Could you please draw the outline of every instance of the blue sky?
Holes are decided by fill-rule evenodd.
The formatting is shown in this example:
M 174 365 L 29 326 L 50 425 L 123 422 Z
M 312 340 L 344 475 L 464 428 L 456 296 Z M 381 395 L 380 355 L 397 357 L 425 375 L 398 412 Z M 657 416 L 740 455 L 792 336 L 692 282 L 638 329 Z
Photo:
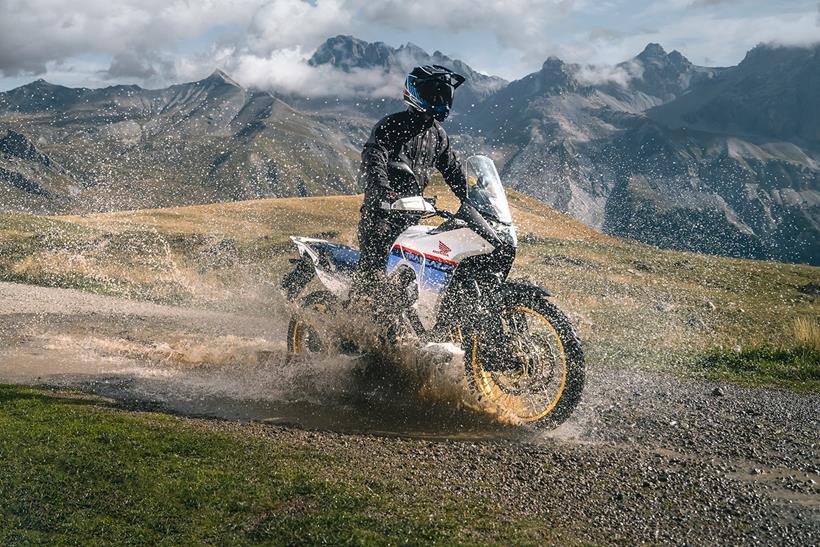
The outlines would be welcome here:
M 677 49 L 697 64 L 721 66 L 737 64 L 756 43 L 806 44 L 820 41 L 820 3 L 816 0 L 672 0 L 656 2 L 633 0 L 510 0 L 502 1 L 436 0 L 313 0 L 111 0 L 104 2 L 81 0 L 0 0 L 0 89 L 6 90 L 39 78 L 66 85 L 96 87 L 128 82 L 153 87 L 201 78 L 220 66 L 242 83 L 274 87 L 298 82 L 315 85 L 303 61 L 326 37 L 348 33 L 369 41 L 382 41 L 394 46 L 410 41 L 431 52 L 437 49 L 482 71 L 514 80 L 538 69 L 548 56 L 555 55 L 568 61 L 610 65 L 634 56 L 649 42 L 660 42 L 667 50 Z

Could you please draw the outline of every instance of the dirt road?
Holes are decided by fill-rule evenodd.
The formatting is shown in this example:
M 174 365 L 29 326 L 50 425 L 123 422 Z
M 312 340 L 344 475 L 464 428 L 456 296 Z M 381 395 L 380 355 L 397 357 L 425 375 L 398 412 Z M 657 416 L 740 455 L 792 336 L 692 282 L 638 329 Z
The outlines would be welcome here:
M 571 536 L 595 542 L 820 544 L 820 396 L 717 384 L 590 362 L 587 389 L 575 416 L 558 430 L 546 433 L 507 426 L 460 404 L 458 372 L 439 364 L 428 364 L 432 372 L 414 384 L 414 394 L 393 385 L 380 386 L 361 376 L 357 363 L 334 361 L 285 366 L 282 319 L 154 305 L 66 290 L 0 283 L 0 381 L 63 386 L 106 395 L 128 406 L 155 408 L 186 414 L 229 418 L 203 422 L 205 427 L 236 430 L 289 443 L 317 446 L 381 473 L 410 468 L 419 483 L 430 489 L 480 490 L 508 511 L 537 518 Z

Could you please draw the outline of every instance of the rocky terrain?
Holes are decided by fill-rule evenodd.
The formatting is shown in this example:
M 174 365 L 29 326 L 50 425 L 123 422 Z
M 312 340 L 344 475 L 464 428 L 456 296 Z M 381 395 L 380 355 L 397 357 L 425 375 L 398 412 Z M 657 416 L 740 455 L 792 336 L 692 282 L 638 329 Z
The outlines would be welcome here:
M 447 64 L 468 76 L 447 123 L 461 152 L 491 154 L 500 164 L 505 182 L 597 228 L 659 246 L 736 256 L 818 264 L 820 253 L 820 144 L 817 102 L 820 47 L 758 46 L 736 67 L 719 68 L 695 66 L 682 54 L 651 43 L 638 56 L 612 67 L 580 65 L 549 58 L 539 71 L 512 82 L 483 74 L 437 51 L 431 55 L 411 44 L 396 48 L 343 35 L 328 39 L 309 59 L 309 65 L 378 81 L 369 97 L 334 97 L 332 85 L 308 97 L 242 88 L 220 70 L 203 80 L 156 91 L 121 85 L 98 90 L 70 89 L 40 81 L 0 94 L 0 131 L 11 130 L 6 139 L 26 138 L 34 155 L 26 158 L 0 150 L 0 190 L 3 210 L 58 211 L 110 210 L 290 195 L 355 193 L 358 152 L 376 118 L 402 106 L 398 99 L 385 94 L 384 81 L 398 88 L 408 68 L 421 63 Z M 33 158 L 49 157 L 50 167 Z
M 3 198 L 3 210 L 23 210 L 42 213 L 58 211 L 71 206 L 72 195 L 79 190 L 79 186 L 66 171 L 59 166 L 47 155 L 39 151 L 25 135 L 10 129 L 0 139 L 0 194 Z

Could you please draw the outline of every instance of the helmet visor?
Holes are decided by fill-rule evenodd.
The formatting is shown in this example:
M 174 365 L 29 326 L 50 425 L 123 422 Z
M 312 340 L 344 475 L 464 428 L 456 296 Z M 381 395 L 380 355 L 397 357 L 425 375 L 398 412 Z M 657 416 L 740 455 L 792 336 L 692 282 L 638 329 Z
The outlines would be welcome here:
M 436 78 L 431 78 L 416 82 L 416 87 L 421 97 L 429 104 L 434 107 L 441 106 L 452 107 L 453 97 L 453 88 L 450 83 Z

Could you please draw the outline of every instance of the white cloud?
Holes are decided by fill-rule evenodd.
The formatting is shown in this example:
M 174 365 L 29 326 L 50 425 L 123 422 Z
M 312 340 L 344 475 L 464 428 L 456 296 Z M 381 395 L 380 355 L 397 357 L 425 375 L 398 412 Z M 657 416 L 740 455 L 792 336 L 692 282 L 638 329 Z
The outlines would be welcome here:
M 578 33 L 557 48 L 557 55 L 562 58 L 579 62 L 602 64 L 614 64 L 621 60 L 630 58 L 639 52 L 650 42 L 660 43 L 668 51 L 676 49 L 695 63 L 728 66 L 737 64 L 748 50 L 760 43 L 803 46 L 820 42 L 820 35 L 813 10 L 807 10 L 804 5 L 771 12 L 760 12 L 753 10 L 741 10 L 731 13 L 706 12 L 702 10 L 690 10 L 675 17 L 655 18 L 650 12 L 656 8 L 652 7 L 638 16 L 653 28 L 645 29 L 638 28 L 629 33 L 613 32 L 596 32 L 593 37 L 588 33 Z M 736 4 L 726 3 L 730 7 Z
M 168 49 L 172 51 L 179 41 L 196 37 L 215 27 L 238 26 L 246 34 L 230 45 L 264 57 L 274 50 L 298 47 L 309 51 L 330 35 L 341 33 L 357 33 L 379 25 L 400 30 L 428 29 L 448 32 L 481 32 L 505 47 L 513 47 L 540 57 L 549 40 L 547 30 L 579 4 L 579 0 L 516 0 L 476 2 L 472 0 L 418 0 L 414 2 L 395 0 L 198 0 L 110 0 L 103 2 L 92 0 L 3 0 L 0 4 L 0 71 L 7 75 L 21 72 L 42 73 L 47 63 L 85 54 L 95 54 L 112 56 Z
M 246 45 L 249 51 L 263 55 L 276 50 L 297 47 L 304 49 L 314 49 L 330 35 L 353 30 L 352 10 L 340 0 L 318 0 L 313 4 L 300 0 L 275 0 L 267 3 L 256 12 L 249 24 Z
M 643 67 L 641 63 L 633 60 L 617 65 L 580 65 L 574 75 L 576 80 L 585 85 L 601 85 L 609 83 L 613 83 L 625 87 L 634 79 L 640 79 L 643 75 Z
M 583 63 L 581 79 L 622 83 L 636 75 L 624 68 L 602 68 L 595 65 L 616 63 L 639 53 L 647 42 L 660 42 L 668 50 L 677 49 L 696 62 L 736 63 L 746 50 L 760 42 L 803 44 L 820 40 L 818 5 L 815 0 L 792 0 L 786 9 L 777 9 L 763 0 L 756 0 L 745 7 L 739 2 L 712 0 L 668 0 L 660 10 L 659 3 L 631 4 L 633 10 L 625 10 L 623 3 L 582 0 L 415 0 L 169 0 L 0 0 L 0 83 L 18 80 L 25 75 L 70 75 L 73 83 L 95 58 L 97 67 L 87 72 L 89 82 L 129 80 L 154 86 L 203 77 L 218 66 L 228 70 L 241 82 L 285 90 L 336 89 L 357 96 L 365 87 L 377 95 L 387 93 L 393 78 L 378 71 L 351 74 L 306 66 L 304 59 L 327 37 L 342 33 L 380 39 L 394 46 L 414 35 L 424 36 L 430 50 L 461 51 L 465 62 L 477 62 L 489 72 L 501 72 L 508 78 L 536 69 L 552 53 L 568 61 Z M 713 7 L 692 8 L 692 1 Z
M 545 48 L 550 44 L 549 29 L 582 4 L 576 0 L 543 0 L 536 2 L 529 0 L 490 0 L 478 3 L 473 0 L 417 0 L 410 2 L 403 0 L 381 0 L 373 2 L 364 2 L 361 11 L 362 17 L 370 21 L 399 29 L 434 29 L 449 33 L 464 32 L 479 32 L 493 38 L 502 46 L 515 48 L 529 54 L 541 56 Z
M 332 96 L 345 97 L 399 97 L 402 81 L 401 75 L 386 73 L 380 70 L 367 70 L 357 69 L 347 72 L 325 65 L 315 67 L 307 64 L 307 57 L 300 48 L 279 49 L 264 57 L 247 52 L 232 56 L 226 64 L 226 69 L 240 84 L 267 89 L 274 89 L 283 93 L 292 93 L 310 97 Z
M 260 0 L 205 0 L 194 2 L 183 0 L 113 0 L 102 2 L 91 0 L 4 0 L 0 4 L 0 71 L 7 75 L 13 75 L 21 72 L 42 73 L 49 62 L 60 61 L 79 55 L 96 54 L 113 56 L 131 51 L 144 52 L 173 47 L 179 40 L 199 36 L 215 25 L 241 24 L 249 19 L 261 4 Z

